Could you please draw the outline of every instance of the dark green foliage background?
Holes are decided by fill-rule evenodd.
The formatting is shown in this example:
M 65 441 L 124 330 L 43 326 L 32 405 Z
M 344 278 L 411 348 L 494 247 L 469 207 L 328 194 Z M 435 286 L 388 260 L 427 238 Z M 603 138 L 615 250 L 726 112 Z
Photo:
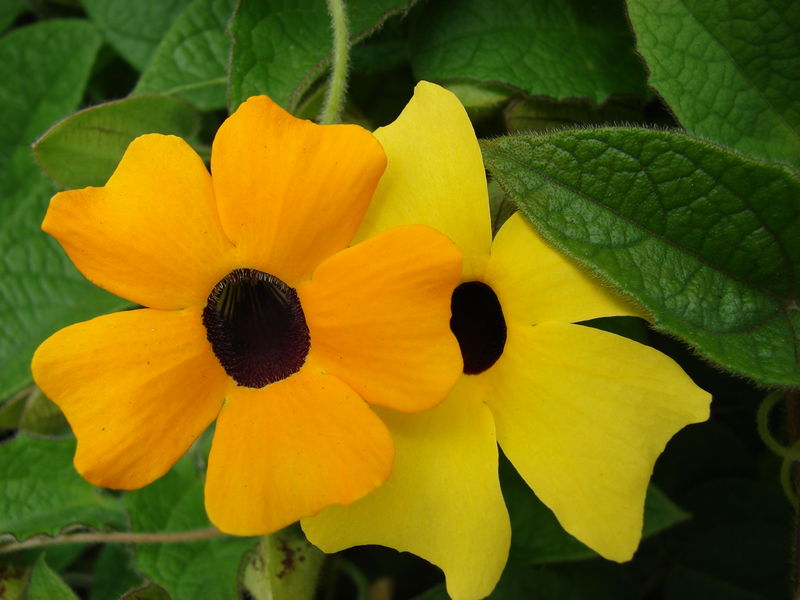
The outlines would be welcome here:
M 505 461 L 500 472 L 514 530 L 510 559 L 492 600 L 543 599 L 787 600 L 795 597 L 795 515 L 780 483 L 781 459 L 766 448 L 756 431 L 756 407 L 770 388 L 780 387 L 786 397 L 768 423 L 779 442 L 788 444 L 800 437 L 798 333 L 800 289 L 800 4 L 791 0 L 601 0 L 427 0 L 350 0 L 351 73 L 344 119 L 373 129 L 394 120 L 422 78 L 441 83 L 460 95 L 483 142 L 495 228 L 518 207 L 553 245 L 635 297 L 653 317 L 654 328 L 634 318 L 604 319 L 588 323 L 652 345 L 673 357 L 714 398 L 711 420 L 679 432 L 657 464 L 647 502 L 644 541 L 633 562 L 609 564 L 567 534 Z M 75 443 L 59 410 L 33 387 L 28 366 L 33 349 L 49 334 L 65 325 L 128 306 L 125 302 L 90 285 L 72 266 L 56 242 L 38 230 L 49 198 L 58 188 L 104 184 L 131 138 L 152 131 L 182 135 L 208 160 L 213 133 L 227 114 L 249 95 L 265 92 L 300 117 L 317 118 L 324 97 L 332 39 L 324 0 L 0 0 L 0 503 L 0 599 L 179 600 L 248 598 L 241 577 L 257 540 L 225 537 L 171 545 L 65 545 L 2 554 L 2 545 L 41 534 L 77 531 L 181 531 L 209 527 L 201 499 L 208 434 L 168 475 L 145 489 L 123 494 L 93 488 L 70 466 Z M 326 600 L 363 598 L 433 600 L 446 599 L 440 571 L 416 557 L 377 547 L 351 549 L 328 558 L 317 596 Z

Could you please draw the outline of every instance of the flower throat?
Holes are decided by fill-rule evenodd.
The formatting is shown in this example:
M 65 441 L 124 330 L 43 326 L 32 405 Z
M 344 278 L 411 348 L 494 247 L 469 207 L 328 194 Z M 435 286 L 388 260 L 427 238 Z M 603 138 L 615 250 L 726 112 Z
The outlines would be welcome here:
M 277 277 L 254 269 L 236 269 L 216 284 L 208 298 L 203 314 L 203 322 L 214 353 L 225 371 L 241 386 L 259 388 L 286 378 L 298 371 L 304 363 L 310 347 L 309 329 L 296 291 Z
M 478 374 L 490 368 L 501 356 L 505 345 L 507 334 L 506 324 L 499 300 L 490 286 L 478 281 L 461 283 L 453 292 L 451 300 L 451 315 L 450 326 L 459 344 L 464 364 L 463 373 L 468 374 Z

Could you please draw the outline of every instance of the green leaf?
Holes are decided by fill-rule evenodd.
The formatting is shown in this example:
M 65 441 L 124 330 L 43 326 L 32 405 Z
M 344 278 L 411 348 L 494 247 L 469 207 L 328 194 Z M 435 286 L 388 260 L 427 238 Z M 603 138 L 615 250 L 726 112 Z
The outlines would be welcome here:
M 170 96 L 146 95 L 111 102 L 83 110 L 70 116 L 53 126 L 34 145 L 34 153 L 40 165 L 55 183 L 65 188 L 75 188 L 104 185 L 116 167 L 129 143 L 138 136 L 148 133 L 170 134 L 185 138 L 193 136 L 199 126 L 199 115 L 187 102 Z
M 64 416 L 59 407 L 46 397 L 37 386 L 32 391 L 25 400 L 25 405 L 19 421 L 19 429 L 27 433 L 43 435 L 70 434 L 70 428 Z
M 794 0 L 720 0 L 712 3 L 702 0 L 666 0 L 654 3 L 647 0 L 628 0 L 628 10 L 638 41 L 638 49 L 647 61 L 651 71 L 650 82 L 664 98 L 688 132 L 712 139 L 747 153 L 771 160 L 784 160 L 800 166 L 800 5 Z
M 152 54 L 178 14 L 189 4 L 190 0 L 81 0 L 89 16 L 109 43 L 132 65 L 142 71 L 147 65 Z
M 328 69 L 331 60 L 332 38 L 330 19 L 324 2 L 298 4 L 292 0 L 241 0 L 231 24 L 231 30 L 234 40 L 229 85 L 229 106 L 232 111 L 251 95 L 266 94 L 293 113 L 310 86 Z M 406 13 L 410 3 L 404 0 L 354 0 L 347 3 L 351 42 L 355 43 L 377 31 L 390 16 Z
M 515 560 L 529 564 L 543 564 L 596 558 L 597 554 L 566 532 L 560 525 L 551 511 L 539 500 L 507 461 L 503 461 L 501 469 L 504 495 L 512 523 L 512 555 Z M 648 489 L 645 506 L 643 538 L 651 537 L 687 519 L 689 515 L 677 506 L 659 490 L 651 485 Z
M 75 444 L 74 440 L 52 441 L 39 440 L 20 434 L 10 441 L 0 446 L 0 480 L 3 484 L 0 488 L 0 533 L 12 534 L 19 540 L 35 534 L 56 534 L 69 525 L 79 524 L 95 528 L 102 528 L 107 526 L 124 527 L 125 513 L 117 500 L 103 494 L 79 476 L 72 465 Z
M 226 107 L 227 71 L 231 41 L 226 29 L 237 0 L 194 0 L 176 19 L 155 51 L 151 60 L 141 77 L 133 93 L 157 93 L 180 96 L 202 110 L 218 109 Z
M 507 566 L 496 588 L 486 600 L 519 600 L 523 599 L 562 600 L 633 600 L 637 598 L 634 583 L 623 566 L 598 560 L 573 564 L 536 566 L 510 561 Z M 412 600 L 450 600 L 445 588 L 443 584 L 417 596 Z
M 665 596 L 668 600 L 698 599 L 786 598 L 786 584 L 791 578 L 789 561 L 785 561 L 787 540 L 793 528 L 794 515 L 774 477 L 767 481 L 756 481 L 734 477 L 726 477 L 701 483 L 685 494 L 685 502 L 694 515 L 693 527 L 676 528 L 666 540 L 662 551 L 667 552 L 672 570 L 666 575 Z
M 46 563 L 43 554 L 34 565 L 27 588 L 26 600 L 79 600 L 78 597 L 69 587 Z
M 506 83 L 534 95 L 547 95 L 555 98 L 584 97 L 600 103 L 613 94 L 644 93 L 646 75 L 633 49 L 633 39 L 626 20 L 622 0 L 603 2 L 544 0 L 447 0 L 428 3 L 415 20 L 411 36 L 412 64 L 417 78 L 432 80 L 465 79 Z
M 169 594 L 161 587 L 151 583 L 151 584 L 145 586 L 131 591 L 123 595 L 119 600 L 171 600 Z
M 491 173 L 545 238 L 631 295 L 651 313 L 656 326 L 693 344 L 703 356 L 767 385 L 798 385 L 800 381 L 799 333 L 800 312 L 800 182 L 789 169 L 752 160 L 682 134 L 644 129 L 603 128 L 539 136 L 514 136 L 483 142 L 484 159 Z
M 444 86 L 456 95 L 472 120 L 476 121 L 489 118 L 499 111 L 509 100 L 515 92 L 506 86 L 491 84 L 468 82 L 452 82 Z
M 14 23 L 18 16 L 24 12 L 27 8 L 26 0 L 5 0 L 0 6 L 0 34 Z
M 498 232 L 507 219 L 511 217 L 516 211 L 516 206 L 495 180 L 489 180 L 488 184 L 489 202 L 493 237 Z
M 69 321 L 82 319 L 124 305 L 120 300 L 93 288 L 75 271 L 55 242 L 38 230 L 47 200 L 53 190 L 36 166 L 29 145 L 47 126 L 74 110 L 77 106 L 101 41 L 92 27 L 84 21 L 64 21 L 54 20 L 15 30 L 0 39 L 0 252 L 6 259 L 0 267 L 0 275 L 4 283 L 0 290 L 0 398 L 10 395 L 30 382 L 29 361 L 35 347 L 45 337 Z M 26 48 L 39 48 L 40 52 L 26 52 Z M 27 77 L 19 78 L 16 73 L 26 73 Z
M 55 241 L 40 231 L 40 224 L 49 198 L 54 190 L 36 165 L 29 145 L 51 124 L 74 111 L 79 103 L 101 41 L 99 36 L 88 22 L 76 20 L 51 20 L 15 30 L 0 39 L 0 254 L 5 258 L 0 265 L 0 368 L 0 398 L 8 397 L 30 383 L 29 363 L 34 350 L 43 339 L 62 326 L 128 305 L 123 301 L 92 286 L 76 271 Z
M 139 571 L 168 591 L 174 600 L 228 600 L 236 597 L 238 571 L 244 555 L 257 542 L 254 538 L 220 537 L 220 538 L 181 543 L 138 545 L 136 551 L 136 566 Z M 130 512 L 133 531 L 183 531 L 210 527 L 204 508 L 203 497 L 203 478 L 186 456 L 169 473 L 146 488 L 128 493 L 126 503 Z
M 509 133 L 523 133 L 548 132 L 557 129 L 573 128 L 581 124 L 639 124 L 645 122 L 643 101 L 633 96 L 617 99 L 612 99 L 600 106 L 594 105 L 587 101 L 564 101 L 558 102 L 548 98 L 530 98 L 518 99 L 510 104 L 505 111 L 505 123 Z
M 105 544 L 101 549 L 93 569 L 94 577 L 89 596 L 89 600 L 117 600 L 125 593 L 142 584 L 142 578 L 133 571 L 133 557 L 129 546 L 118 544 Z

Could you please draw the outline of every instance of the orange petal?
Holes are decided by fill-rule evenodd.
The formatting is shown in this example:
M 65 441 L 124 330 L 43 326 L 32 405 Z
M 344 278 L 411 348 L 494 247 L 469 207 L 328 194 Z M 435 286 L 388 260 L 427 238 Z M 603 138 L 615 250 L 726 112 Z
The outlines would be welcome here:
M 461 251 L 447 237 L 426 226 L 405 226 L 392 229 L 340 253 L 321 264 L 314 274 L 312 281 L 298 288 L 311 334 L 313 356 L 324 369 L 344 380 L 369 402 L 406 412 L 411 412 L 430 408 L 445 397 L 463 368 L 459 347 L 449 327 L 451 295 L 461 273 Z
M 67 191 L 53 197 L 42 227 L 59 241 L 77 267 L 89 280 L 113 293 L 139 304 L 162 309 L 183 308 L 204 302 L 214 285 L 230 271 L 232 246 L 223 233 L 217 214 L 210 177 L 202 161 L 186 142 L 178 137 L 150 134 L 135 139 L 129 146 L 116 170 L 104 187 Z
M 218 420 L 209 461 L 205 496 L 206 508 L 211 521 L 224 532 L 239 535 L 258 535 L 273 532 L 305 516 L 312 515 L 330 504 L 349 504 L 371 491 L 388 477 L 393 461 L 393 445 L 385 425 L 349 387 L 334 377 L 313 372 L 307 367 L 291 377 L 260 389 L 232 387 Z
M 307 278 L 321 261 L 350 243 L 363 217 L 386 163 L 385 153 L 371 133 L 355 125 L 321 126 L 292 116 L 264 95 L 246 100 L 221 126 L 214 141 L 211 161 L 214 188 L 224 229 L 240 250 L 247 266 L 273 274 L 293 286 Z
M 211 352 L 199 312 L 142 309 L 103 316 L 62 329 L 46 340 L 36 351 L 32 364 L 34 380 L 64 412 L 78 440 L 75 468 L 89 481 L 100 486 L 123 489 L 134 489 L 144 486 L 166 473 L 217 415 L 229 380 Z

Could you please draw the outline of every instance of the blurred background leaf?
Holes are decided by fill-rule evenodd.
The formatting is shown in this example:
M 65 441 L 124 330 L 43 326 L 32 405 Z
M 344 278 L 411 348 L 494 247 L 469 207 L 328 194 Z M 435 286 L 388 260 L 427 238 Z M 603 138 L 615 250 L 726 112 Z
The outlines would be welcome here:
M 6 398 L 31 383 L 29 364 L 34 349 L 47 336 L 65 325 L 127 306 L 125 302 L 89 284 L 77 271 L 55 241 L 39 229 L 48 201 L 54 190 L 36 165 L 30 145 L 44 130 L 76 109 L 80 102 L 101 40 L 91 24 L 78 20 L 51 20 L 14 30 L 0 39 L 0 254 L 3 258 L 0 268 L 0 328 L 0 399 Z
M 226 30 L 237 0 L 193 0 L 177 17 L 158 45 L 134 90 L 133 94 L 154 93 L 178 96 L 192 103 L 200 110 L 225 109 L 228 82 L 227 71 L 231 42 Z
M 184 8 L 189 5 L 190 0 L 81 0 L 82 4 L 91 20 L 97 27 L 108 42 L 136 69 L 141 70 L 146 67 L 152 55 L 173 21 Z
M 323 2 L 305 3 L 300 7 L 291 0 L 241 0 L 230 27 L 234 40 L 230 70 L 229 107 L 233 112 L 247 97 L 258 94 L 266 94 L 290 111 L 294 111 L 313 83 L 328 70 L 332 45 L 332 33 L 327 9 Z M 358 42 L 380 29 L 388 18 L 405 13 L 409 5 L 408 0 L 354 0 L 347 3 L 350 37 L 352 42 Z
M 63 188 L 75 188 L 104 185 L 115 169 L 129 143 L 138 136 L 148 133 L 158 133 L 178 136 L 187 139 L 192 138 L 199 128 L 199 116 L 189 103 L 179 98 L 157 95 L 144 95 L 131 97 L 88 108 L 71 115 L 50 128 L 34 145 L 34 154 L 41 167 L 57 185 Z
M 549 96 L 557 99 L 579 97 L 601 103 L 614 94 L 644 94 L 646 76 L 643 66 L 633 49 L 633 40 L 626 19 L 622 0 L 585 1 L 579 0 L 497 0 L 493 2 L 478 0 L 444 0 L 427 3 L 415 18 L 411 38 L 412 62 L 416 78 L 438 81 L 463 79 L 507 84 L 536 96 Z
M 174 600 L 229 600 L 237 595 L 237 575 L 245 553 L 256 545 L 256 538 L 226 537 L 182 543 L 137 545 L 135 563 L 137 570 L 166 590 Z M 183 531 L 211 527 L 205 512 L 203 500 L 203 478 L 187 456 L 177 463 L 169 473 L 151 485 L 126 494 L 126 506 L 130 512 L 132 531 Z
M 647 61 L 651 73 L 649 82 L 664 98 L 687 131 L 719 142 L 746 153 L 772 160 L 783 160 L 800 167 L 800 3 L 793 0 L 719 0 L 712 2 L 701 0 L 665 0 L 655 3 L 644 0 L 628 0 L 628 11 L 638 39 L 637 48 Z
M 4 481 L 0 489 L 0 534 L 9 534 L 20 540 L 36 534 L 54 534 L 71 525 L 80 525 L 100 529 L 110 526 L 121 529 L 126 527 L 125 511 L 117 499 L 104 494 L 81 477 L 72 466 L 75 444 L 74 440 L 38 440 L 22 434 L 0 446 L 0 480 Z

